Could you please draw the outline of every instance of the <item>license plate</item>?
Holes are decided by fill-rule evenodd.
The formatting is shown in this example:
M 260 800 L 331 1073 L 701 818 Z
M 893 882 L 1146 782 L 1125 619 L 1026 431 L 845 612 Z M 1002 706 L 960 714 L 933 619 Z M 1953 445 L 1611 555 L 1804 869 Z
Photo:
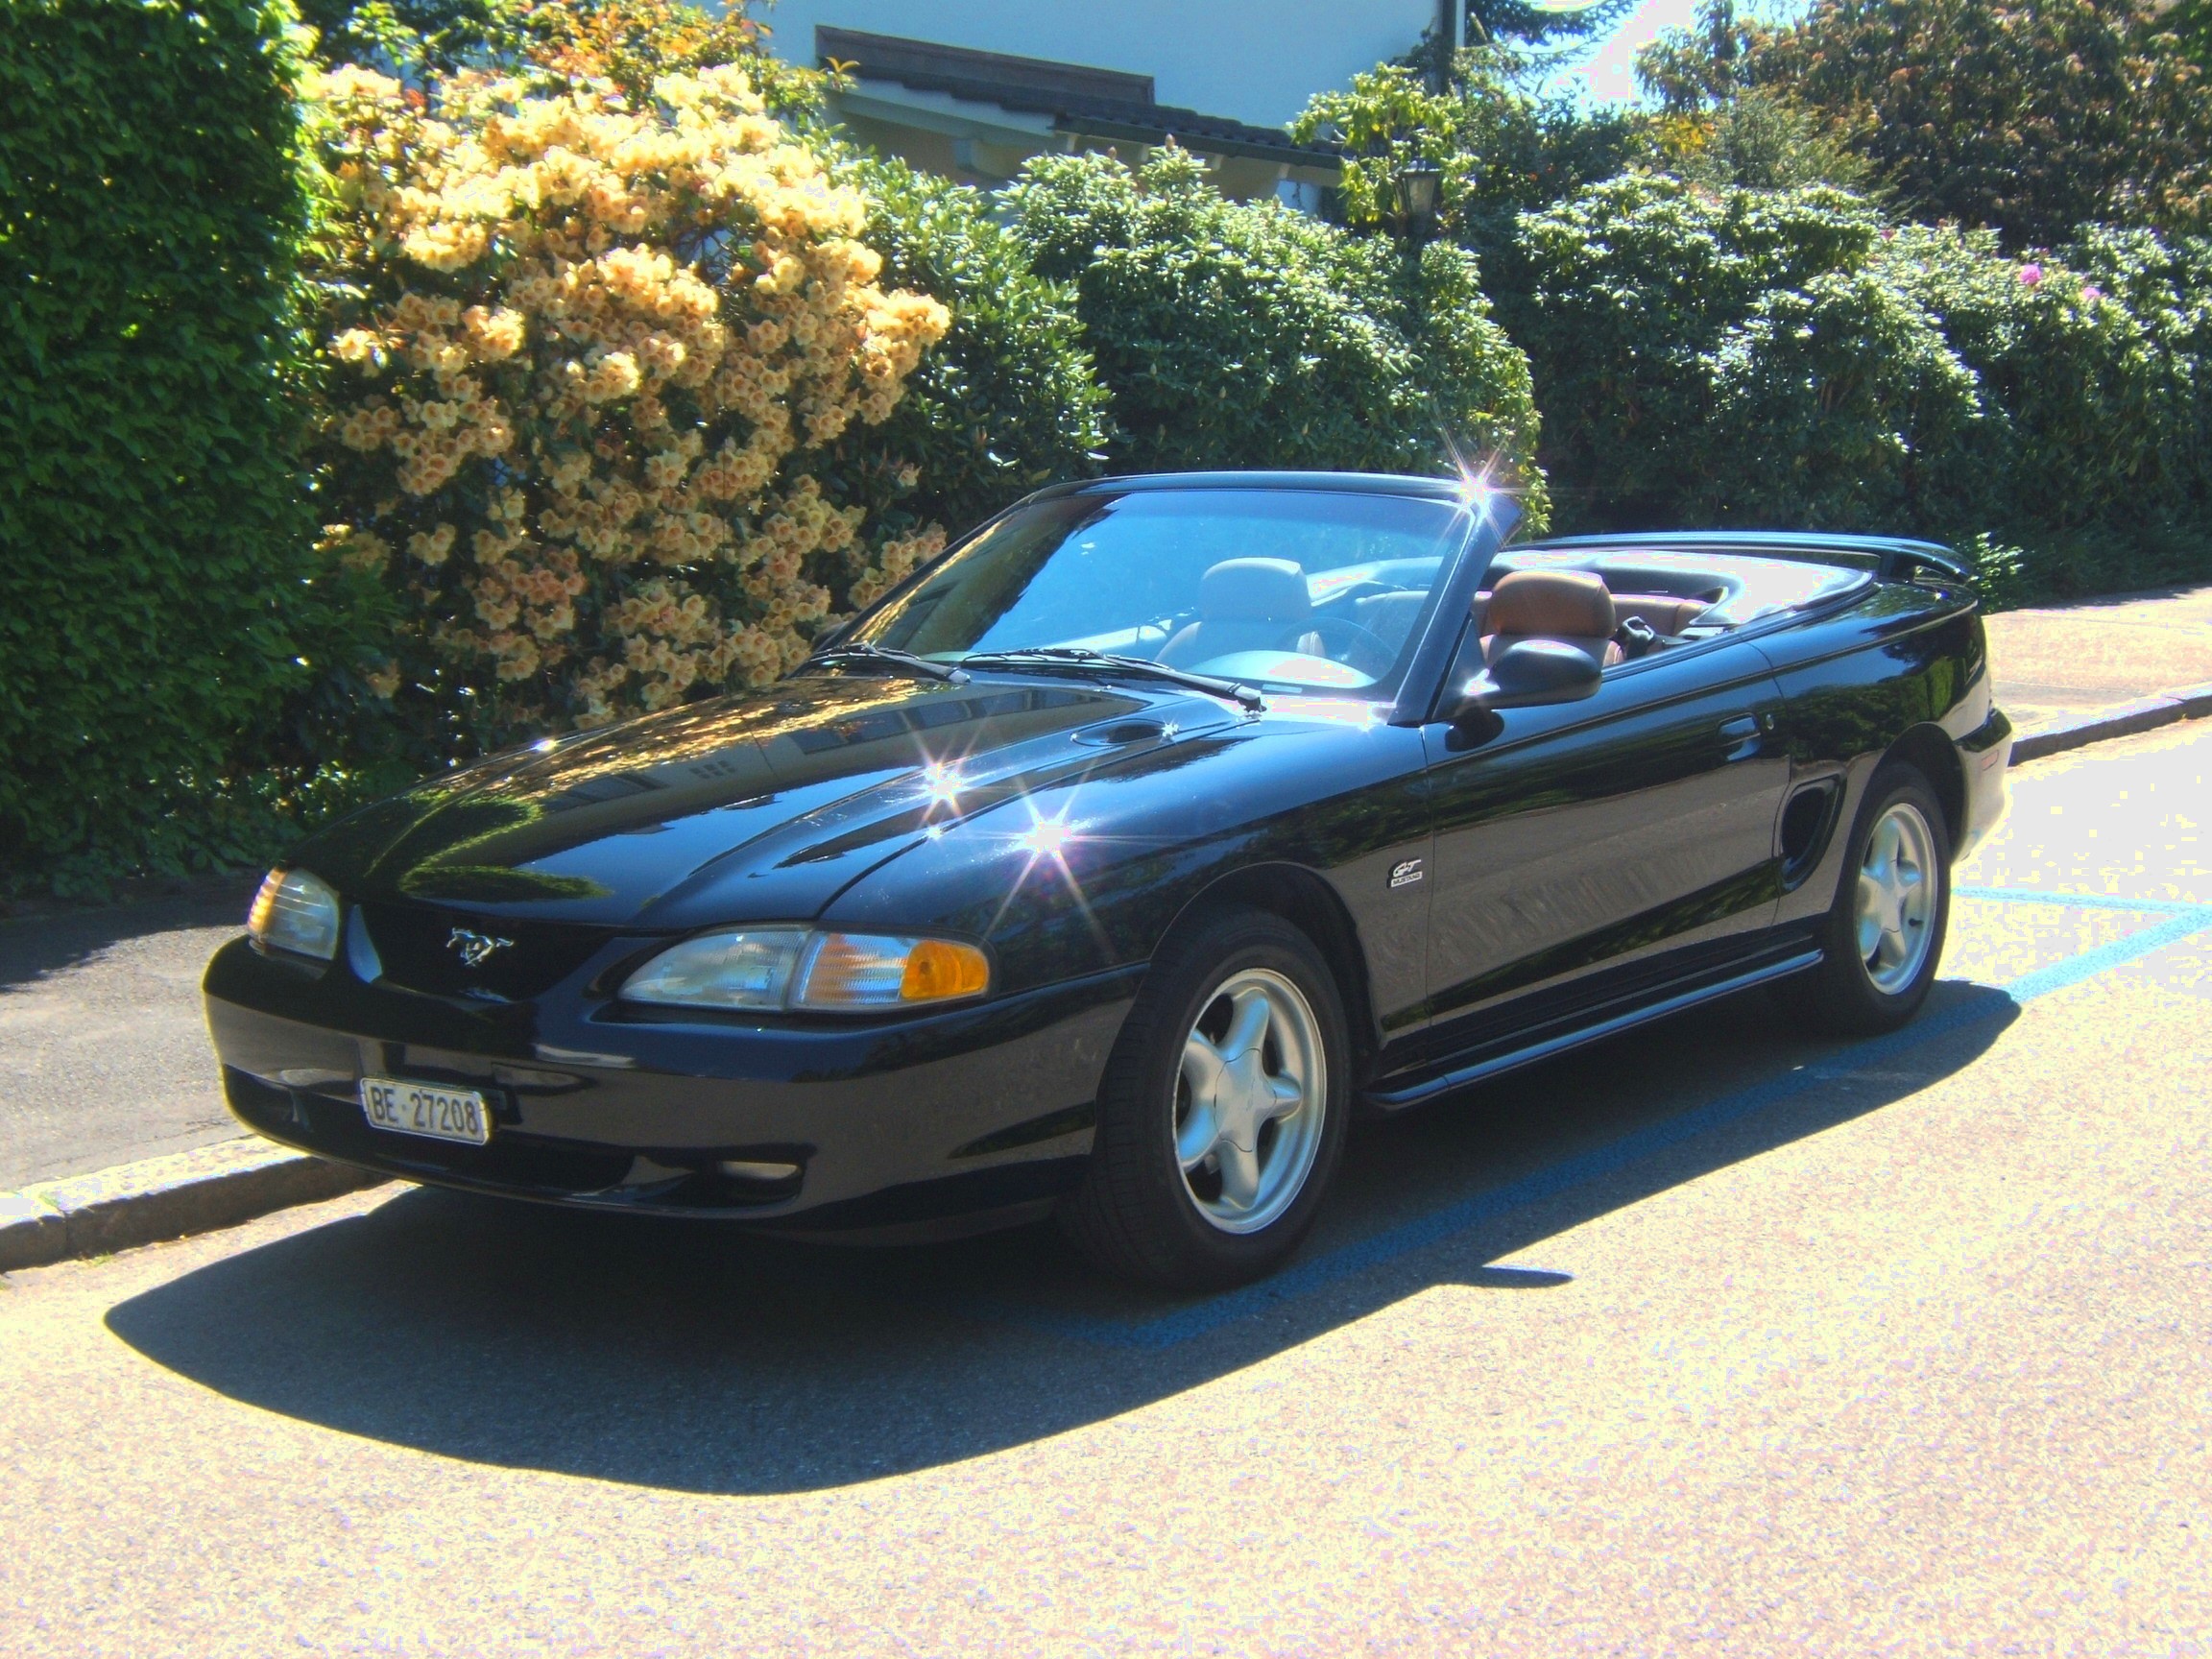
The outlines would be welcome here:
M 364 1078 L 361 1083 L 361 1098 L 367 1119 L 373 1126 L 399 1133 L 479 1145 L 489 1142 L 490 1121 L 482 1094 L 471 1091 L 448 1089 L 390 1079 Z

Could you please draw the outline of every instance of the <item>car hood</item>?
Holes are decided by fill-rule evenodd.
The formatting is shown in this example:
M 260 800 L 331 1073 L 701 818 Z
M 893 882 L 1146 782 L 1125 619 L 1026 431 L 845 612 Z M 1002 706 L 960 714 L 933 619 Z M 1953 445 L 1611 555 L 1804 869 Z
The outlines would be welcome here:
M 964 685 L 823 674 L 511 752 L 366 807 L 305 842 L 288 863 L 319 873 L 349 900 L 419 902 L 483 914 L 676 930 L 719 922 L 810 919 L 851 882 L 943 826 L 1026 793 L 1238 716 L 1226 704 L 1170 687 L 1141 689 L 1060 679 L 976 677 Z

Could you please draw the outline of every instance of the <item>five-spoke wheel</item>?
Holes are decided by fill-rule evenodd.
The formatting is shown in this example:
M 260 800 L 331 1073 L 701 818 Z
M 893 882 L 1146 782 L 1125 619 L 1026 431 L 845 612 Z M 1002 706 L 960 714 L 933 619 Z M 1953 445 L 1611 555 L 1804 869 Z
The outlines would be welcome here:
M 1872 826 L 1859 868 L 1855 897 L 1856 942 L 1869 978 L 1879 990 L 1892 995 L 1911 983 L 1927 959 L 1936 935 L 1932 928 L 1941 880 L 1933 829 L 1917 805 L 1907 798 L 1890 805 Z
M 1315 1214 L 1340 1155 L 1349 1105 L 1350 1049 L 1343 1003 L 1334 979 L 1310 937 L 1278 915 L 1243 909 L 1213 912 L 1187 923 L 1161 948 L 1106 1068 L 1092 1155 L 1082 1185 L 1062 1206 L 1063 1226 L 1084 1253 L 1110 1271 L 1180 1289 L 1216 1288 L 1262 1276 L 1292 1250 Z
M 1781 992 L 1812 1023 L 1839 1034 L 1867 1034 L 1893 1029 L 1914 1014 L 1932 988 L 1947 926 L 1950 852 L 1943 810 L 1925 776 L 1911 764 L 1891 760 L 1871 778 L 1848 843 L 1837 898 L 1819 935 L 1826 957 L 1819 967 L 1782 982 Z
M 1189 1195 L 1208 1223 L 1229 1233 L 1251 1233 L 1268 1225 L 1296 1198 L 1311 1168 L 1327 1110 L 1327 1063 L 1317 1021 L 1298 987 L 1282 974 L 1256 967 L 1238 971 L 1220 984 L 1186 1038 L 1176 1087 L 1175 1141 L 1178 1162 Z

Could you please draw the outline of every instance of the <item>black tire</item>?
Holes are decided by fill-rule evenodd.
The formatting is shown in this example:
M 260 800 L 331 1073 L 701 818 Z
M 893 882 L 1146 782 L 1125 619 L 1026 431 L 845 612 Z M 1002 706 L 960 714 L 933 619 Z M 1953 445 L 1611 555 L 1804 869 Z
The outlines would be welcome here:
M 1820 966 L 1783 982 L 1778 989 L 1785 1002 L 1807 1023 L 1828 1034 L 1857 1036 L 1881 1034 L 1905 1024 L 1919 1011 L 1933 985 L 1944 947 L 1951 892 L 1951 851 L 1945 815 L 1933 787 L 1917 767 L 1892 760 L 1876 771 L 1852 828 L 1836 900 L 1818 933 L 1826 956 Z M 1900 808 L 1917 816 L 1929 841 L 1926 877 L 1936 887 L 1933 902 L 1916 931 L 1925 933 L 1915 969 L 1901 983 L 1881 984 L 1880 957 L 1862 949 L 1859 905 L 1861 878 L 1877 827 Z
M 1341 994 L 1318 950 L 1303 932 L 1271 913 L 1234 909 L 1195 920 L 1161 947 L 1117 1042 L 1101 1082 L 1094 1148 L 1084 1181 L 1059 1207 L 1062 1229 L 1088 1260 L 1110 1274 L 1181 1291 L 1220 1289 L 1265 1276 L 1295 1249 L 1318 1212 L 1341 1157 L 1349 1113 L 1352 1054 Z M 1187 1180 L 1178 1151 L 1178 1113 L 1188 1127 L 1191 1108 L 1185 1074 L 1185 1043 L 1231 1003 L 1222 987 L 1277 979 L 1294 987 L 1317 1042 L 1324 1076 L 1304 1087 L 1322 1105 L 1317 1126 L 1285 1118 L 1299 1138 L 1294 1156 L 1273 1177 L 1286 1184 L 1277 1214 L 1256 1205 L 1253 1231 L 1232 1232 L 1208 1214 L 1234 1202 L 1225 1186 L 1211 1199 L 1200 1192 L 1211 1179 L 1203 1166 Z M 1262 1126 L 1254 1170 L 1290 1144 L 1285 1134 L 1264 1140 L 1273 1123 Z M 1306 1160 L 1310 1155 L 1294 1191 L 1286 1189 L 1295 1164 Z

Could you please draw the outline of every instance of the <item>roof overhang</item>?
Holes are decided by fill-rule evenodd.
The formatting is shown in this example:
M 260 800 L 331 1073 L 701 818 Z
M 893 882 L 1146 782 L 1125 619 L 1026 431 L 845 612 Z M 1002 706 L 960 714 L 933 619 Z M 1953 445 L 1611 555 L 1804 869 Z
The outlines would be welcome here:
M 1332 182 L 1340 175 L 1341 156 L 1332 147 L 1295 143 L 1285 132 L 1155 102 L 1152 77 L 817 25 L 816 60 L 844 73 L 849 85 L 832 96 L 840 108 L 854 115 L 970 140 L 1033 146 L 1046 133 L 1070 146 L 1086 140 L 1146 146 L 1176 144 L 1201 156 L 1268 164 L 1308 181 Z

